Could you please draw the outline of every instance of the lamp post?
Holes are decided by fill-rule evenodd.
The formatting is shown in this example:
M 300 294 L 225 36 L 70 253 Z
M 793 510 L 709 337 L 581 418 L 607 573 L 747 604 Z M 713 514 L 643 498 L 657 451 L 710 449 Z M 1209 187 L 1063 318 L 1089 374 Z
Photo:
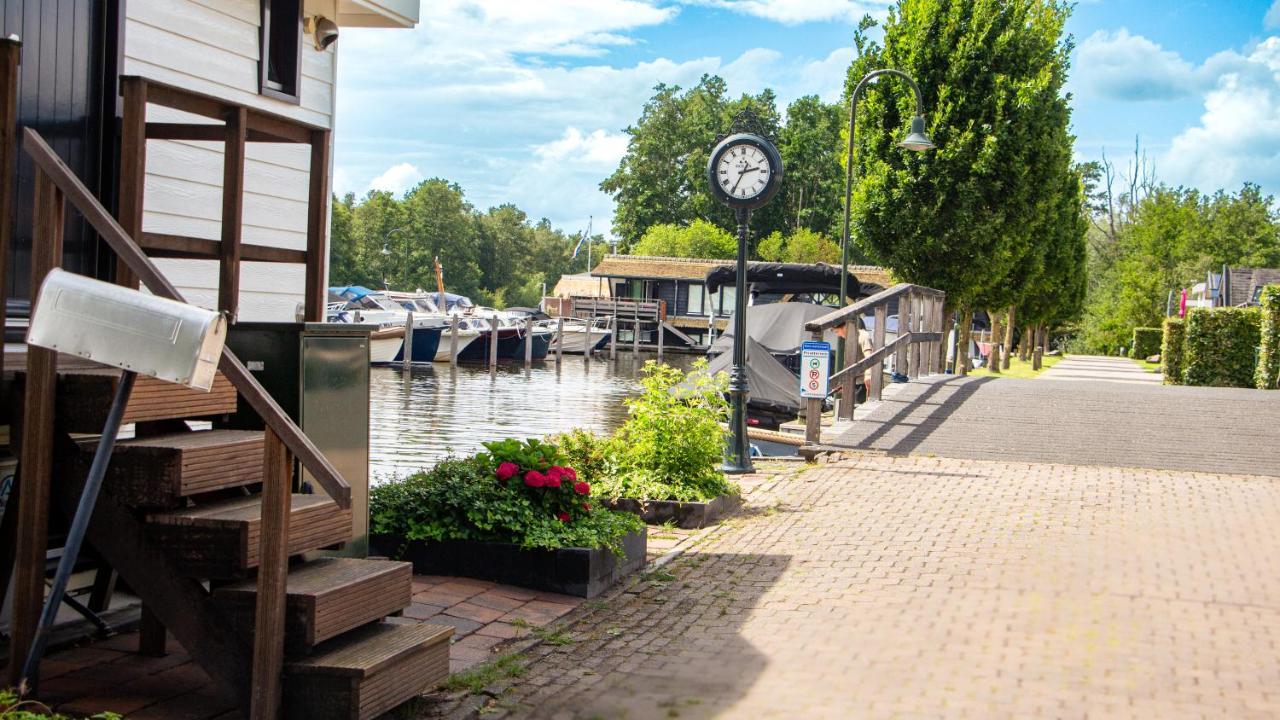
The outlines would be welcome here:
M 386 268 L 384 272 L 383 283 L 385 290 L 389 290 L 388 276 L 390 272 L 390 258 L 393 253 L 388 248 L 390 238 L 398 233 L 404 232 L 408 229 L 406 225 L 389 231 L 384 238 L 384 244 L 380 254 L 385 258 Z
M 919 87 L 913 79 L 902 71 L 886 68 L 869 72 L 856 85 L 852 95 L 848 129 L 848 141 L 843 228 L 841 247 L 840 307 L 847 306 L 848 249 L 850 238 L 850 214 L 852 187 L 854 175 L 855 124 L 858 99 L 864 88 L 881 76 L 894 76 L 905 80 L 910 86 L 914 95 L 916 112 L 911 122 L 909 134 L 898 144 L 902 148 L 918 152 L 923 152 L 934 149 L 935 145 L 925 132 L 923 98 Z M 845 338 L 840 337 L 837 344 L 837 358 L 844 359 Z

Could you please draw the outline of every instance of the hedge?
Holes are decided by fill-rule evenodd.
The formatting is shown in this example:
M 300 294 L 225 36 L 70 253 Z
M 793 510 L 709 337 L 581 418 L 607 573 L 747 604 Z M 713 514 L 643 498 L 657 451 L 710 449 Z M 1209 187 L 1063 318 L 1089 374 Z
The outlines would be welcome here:
M 1133 329 L 1133 339 L 1130 351 L 1130 357 L 1141 360 L 1157 354 L 1161 351 L 1163 332 L 1162 328 L 1142 327 Z
M 1223 307 L 1210 309 L 1200 308 L 1192 309 L 1187 317 L 1183 381 L 1189 385 L 1229 387 L 1256 387 L 1257 350 L 1260 338 L 1260 309 Z
M 1261 351 L 1256 372 L 1256 387 L 1260 389 L 1280 389 L 1280 285 L 1272 285 L 1265 288 L 1261 295 Z
M 1171 317 L 1164 320 L 1161 353 L 1161 370 L 1165 384 L 1181 384 L 1183 375 L 1183 360 L 1185 345 L 1185 323 L 1182 318 Z

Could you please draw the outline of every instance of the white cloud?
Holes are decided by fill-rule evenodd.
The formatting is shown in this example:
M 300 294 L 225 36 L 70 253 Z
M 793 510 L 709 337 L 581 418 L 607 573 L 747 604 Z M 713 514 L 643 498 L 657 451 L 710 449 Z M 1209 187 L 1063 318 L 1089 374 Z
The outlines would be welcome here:
M 376 190 L 389 191 L 396 195 L 400 195 L 421 182 L 424 178 L 418 168 L 407 162 L 402 162 L 389 168 L 370 182 L 369 189 Z
M 1195 68 L 1176 53 L 1167 50 L 1143 36 L 1130 34 L 1125 28 L 1113 33 L 1103 30 L 1096 31 L 1080 45 L 1074 66 L 1078 69 L 1072 85 L 1081 94 L 1120 100 L 1171 100 L 1191 94 L 1196 86 Z
M 892 2 L 888 0 L 685 0 L 691 4 L 713 6 L 790 25 L 820 21 L 843 21 L 855 23 L 865 14 L 881 15 Z
M 533 147 L 533 153 L 546 164 L 569 164 L 584 165 L 612 170 L 625 154 L 629 138 L 623 134 L 611 134 L 600 128 L 586 135 L 576 127 L 568 127 L 559 139 Z
M 1268 10 L 1264 18 L 1264 26 L 1269 29 L 1273 29 L 1280 28 L 1280 0 L 1275 0 Z

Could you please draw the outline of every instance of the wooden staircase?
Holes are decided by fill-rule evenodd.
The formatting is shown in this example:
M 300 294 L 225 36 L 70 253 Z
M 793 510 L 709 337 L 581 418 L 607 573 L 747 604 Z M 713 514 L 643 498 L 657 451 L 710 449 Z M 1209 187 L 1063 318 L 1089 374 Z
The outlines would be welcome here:
M 142 647 L 163 649 L 165 628 L 229 695 L 235 698 L 250 718 L 373 718 L 447 677 L 451 627 L 410 623 L 391 617 L 411 603 L 411 569 L 407 563 L 317 556 L 315 552 L 352 539 L 351 488 L 229 349 L 224 349 L 212 392 L 204 393 L 139 376 L 123 417 L 136 428 L 136 437 L 118 443 L 88 529 L 87 541 L 144 602 Z M 19 456 L 11 657 L 22 658 L 31 643 L 42 601 L 49 508 L 53 502 L 70 515 L 79 499 L 95 441 L 84 436 L 100 433 L 121 372 L 35 347 L 26 347 L 25 370 L 15 373 L 13 397 Z M 36 132 L 25 129 L 22 148 L 37 166 L 35 221 L 31 267 L 32 288 L 60 263 L 65 206 L 70 203 L 112 249 L 123 267 L 156 295 L 182 301 L 180 294 Z M 193 430 L 189 421 L 217 418 L 237 411 L 238 399 L 262 419 L 265 431 Z M 212 99 L 156 85 L 149 91 L 176 107 L 214 108 Z M 308 264 L 308 283 L 322 290 L 308 294 L 308 318 L 323 311 L 322 275 L 314 279 Z M 249 115 L 251 132 L 255 122 L 289 140 L 288 128 L 267 116 Z M 299 493 L 298 470 L 304 469 L 320 494 Z M 294 139 L 328 149 L 321 137 L 309 131 Z M 222 260 L 238 272 L 239 257 L 233 253 Z M 21 662 L 10 664 L 9 683 L 14 682 Z M 245 108 L 231 108 L 244 122 Z

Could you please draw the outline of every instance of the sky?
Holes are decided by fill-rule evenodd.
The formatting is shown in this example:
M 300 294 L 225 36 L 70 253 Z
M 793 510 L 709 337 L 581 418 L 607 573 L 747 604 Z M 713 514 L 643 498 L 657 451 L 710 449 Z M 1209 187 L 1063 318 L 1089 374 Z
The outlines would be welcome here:
M 781 108 L 798 97 L 815 94 L 834 102 L 853 54 L 850 37 L 863 14 L 884 18 L 889 0 L 423 0 L 419 25 L 410 31 L 343 28 L 339 42 L 334 190 L 362 196 L 373 188 L 401 193 L 427 178 L 443 178 L 462 187 L 472 205 L 482 209 L 508 202 L 571 233 L 587 228 L 608 235 L 614 203 L 597 187 L 617 166 L 626 149 L 625 128 L 634 122 L 658 82 L 690 87 L 706 72 L 726 78 L 732 96 L 774 88 Z M 1280 196 L 1280 0 L 1080 0 L 1067 27 L 1075 42 L 1070 81 L 1077 160 L 1112 158 L 1122 167 L 1138 140 L 1162 182 L 1214 191 L 1251 181 Z

